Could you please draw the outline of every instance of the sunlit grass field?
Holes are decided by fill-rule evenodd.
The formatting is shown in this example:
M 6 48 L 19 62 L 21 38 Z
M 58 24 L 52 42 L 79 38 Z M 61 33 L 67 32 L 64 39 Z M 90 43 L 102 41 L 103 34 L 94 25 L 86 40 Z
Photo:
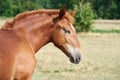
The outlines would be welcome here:
M 37 65 L 35 70 L 33 74 L 33 80 L 120 80 L 120 33 L 115 33 L 111 31 L 110 33 L 102 32 L 86 33 L 78 33 L 77 35 L 81 44 L 81 48 L 83 52 L 82 57 L 83 55 L 81 63 L 77 65 L 70 63 L 68 58 L 57 48 L 51 43 L 43 47 L 40 51 L 36 53 Z M 95 24 L 95 29 L 104 30 L 112 30 L 112 29 L 120 31 L 120 24 L 108 24 Z M 0 25 L 2 25 L 5 21 L 6 20 L 0 20 Z
M 68 58 L 59 50 L 52 44 L 49 44 L 44 47 L 36 54 L 37 62 L 37 66 L 35 71 L 33 75 L 33 80 L 120 80 L 120 34 L 95 34 L 89 33 L 91 34 L 83 34 L 79 33 L 78 36 L 79 39 L 81 44 L 81 47 L 83 51 L 83 58 L 81 63 L 77 65 L 70 63 Z

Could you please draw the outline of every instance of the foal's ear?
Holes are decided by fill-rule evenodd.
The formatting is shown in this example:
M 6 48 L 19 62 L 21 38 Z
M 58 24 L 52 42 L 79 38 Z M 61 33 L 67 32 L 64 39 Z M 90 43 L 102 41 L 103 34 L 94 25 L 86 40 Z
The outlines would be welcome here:
M 62 19 L 64 16 L 66 12 L 66 7 L 64 5 L 60 10 L 59 14 L 59 18 Z
M 70 12 L 70 15 L 73 16 L 75 15 L 76 11 L 77 10 L 74 10 Z

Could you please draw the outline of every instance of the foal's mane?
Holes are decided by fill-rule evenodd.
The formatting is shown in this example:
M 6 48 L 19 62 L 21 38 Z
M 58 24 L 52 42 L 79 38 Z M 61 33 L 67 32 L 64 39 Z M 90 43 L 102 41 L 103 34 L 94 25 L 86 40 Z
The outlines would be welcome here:
M 49 15 L 47 16 L 55 15 L 59 15 L 59 11 L 61 10 L 56 10 L 52 9 L 48 10 L 44 9 L 41 9 L 37 10 L 28 11 L 21 13 L 16 16 L 15 17 L 12 21 L 6 21 L 4 25 L 2 26 L 3 30 L 5 28 L 12 28 L 16 22 L 20 21 L 24 19 L 29 19 L 35 17 Z M 72 23 L 74 22 L 74 19 L 72 15 L 69 14 L 71 13 L 66 12 L 65 17 L 66 19 Z

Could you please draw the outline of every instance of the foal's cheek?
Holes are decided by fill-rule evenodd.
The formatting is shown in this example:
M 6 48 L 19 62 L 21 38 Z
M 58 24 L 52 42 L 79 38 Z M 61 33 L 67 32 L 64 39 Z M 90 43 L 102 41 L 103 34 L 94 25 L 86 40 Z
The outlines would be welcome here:
M 55 45 L 61 46 L 63 43 L 62 44 L 63 40 L 62 36 L 60 32 L 61 31 L 56 30 L 54 34 L 53 40 L 54 40 Z
M 65 40 L 67 44 L 71 44 L 72 43 L 71 39 L 72 41 L 72 37 L 70 35 L 66 35 L 65 38 Z

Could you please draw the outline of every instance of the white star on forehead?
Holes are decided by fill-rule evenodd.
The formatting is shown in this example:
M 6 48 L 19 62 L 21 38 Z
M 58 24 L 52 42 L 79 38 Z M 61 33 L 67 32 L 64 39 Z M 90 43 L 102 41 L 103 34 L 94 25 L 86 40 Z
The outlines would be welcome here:
M 75 33 L 75 29 L 71 23 L 70 22 L 71 27 Z

